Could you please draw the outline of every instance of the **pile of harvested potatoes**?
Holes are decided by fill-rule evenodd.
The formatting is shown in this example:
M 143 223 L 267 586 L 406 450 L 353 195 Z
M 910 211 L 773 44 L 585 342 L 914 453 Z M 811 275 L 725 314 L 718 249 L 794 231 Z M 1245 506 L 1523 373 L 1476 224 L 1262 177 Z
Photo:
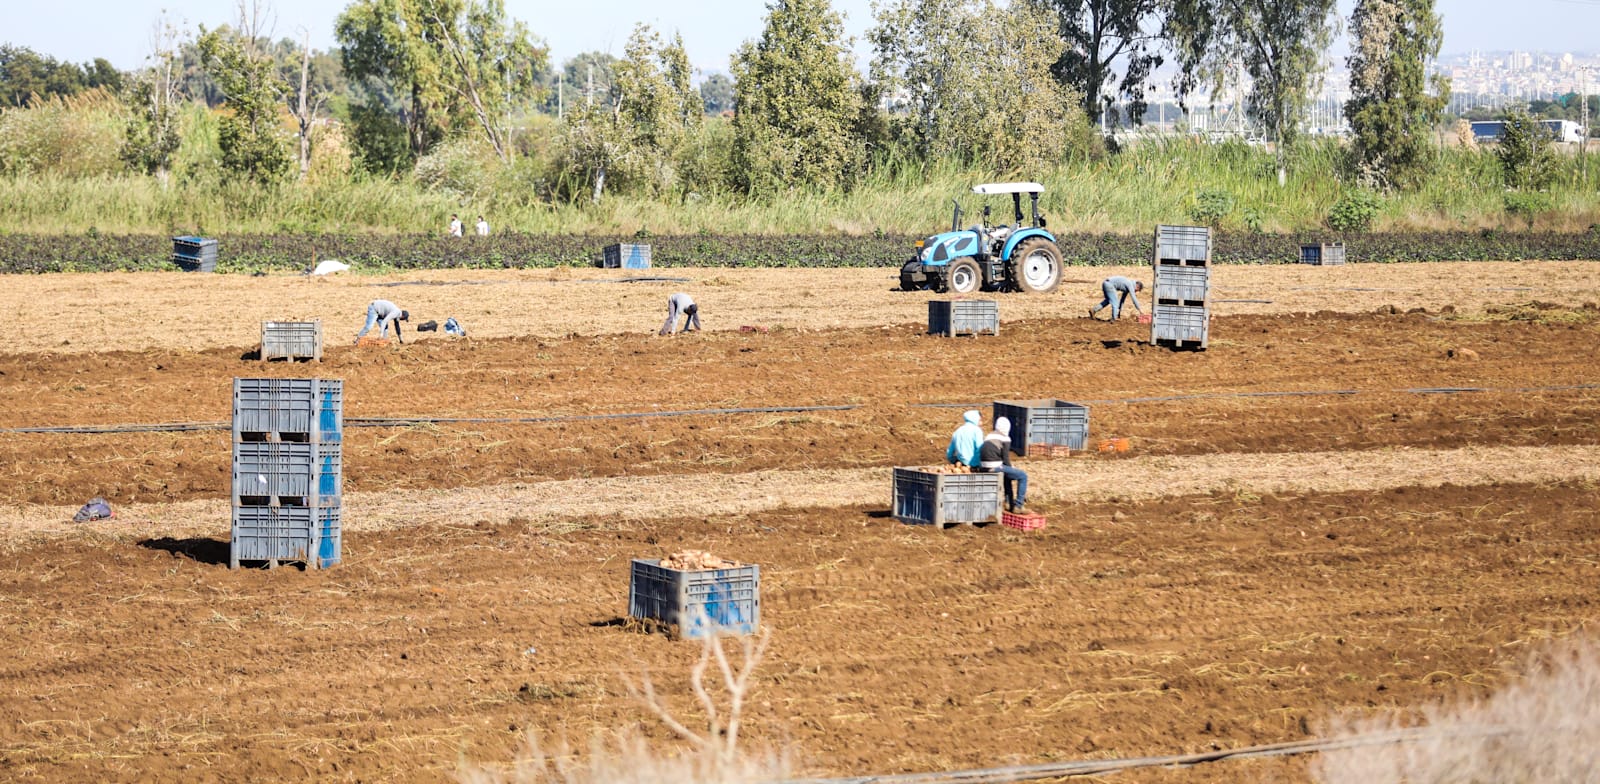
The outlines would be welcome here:
M 706 551 L 696 550 L 684 550 L 669 555 L 661 559 L 660 567 L 683 571 L 691 571 L 725 569 L 739 566 L 738 563 L 719 558 Z

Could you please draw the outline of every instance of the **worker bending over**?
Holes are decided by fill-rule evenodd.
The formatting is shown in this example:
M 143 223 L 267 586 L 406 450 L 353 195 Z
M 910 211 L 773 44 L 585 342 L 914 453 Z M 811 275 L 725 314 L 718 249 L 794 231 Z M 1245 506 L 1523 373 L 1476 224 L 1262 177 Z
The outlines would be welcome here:
M 698 316 L 698 308 L 695 302 L 687 293 L 673 293 L 668 299 L 668 313 L 666 321 L 658 334 L 664 336 L 673 334 L 676 330 L 676 326 L 680 313 L 684 319 L 683 331 L 700 331 L 701 325 Z
M 996 417 L 994 424 L 995 430 L 984 439 L 979 449 L 979 471 L 1001 474 L 1006 503 L 1010 511 L 1016 513 L 1023 513 L 1027 486 L 1027 475 L 1025 471 L 1012 466 L 1010 458 L 1011 450 L 1010 423 L 1007 417 Z
M 389 326 L 393 324 L 397 341 L 403 344 L 399 322 L 409 321 L 409 312 L 401 309 L 391 301 L 381 299 L 372 301 L 369 305 L 365 324 L 356 337 L 357 342 L 375 326 L 380 328 L 380 337 L 386 337 Z
M 1143 284 L 1123 276 L 1113 276 L 1102 282 L 1103 300 L 1099 305 L 1089 311 L 1089 317 L 1094 318 L 1099 311 L 1109 305 L 1111 309 L 1111 320 L 1115 322 L 1119 318 L 1122 305 L 1130 299 L 1136 311 L 1142 314 L 1142 309 L 1135 293 L 1143 290 Z
M 976 410 L 969 410 L 963 414 L 964 423 L 953 432 L 946 454 L 947 462 L 974 468 L 979 467 L 979 453 L 984 437 L 981 428 L 981 413 Z

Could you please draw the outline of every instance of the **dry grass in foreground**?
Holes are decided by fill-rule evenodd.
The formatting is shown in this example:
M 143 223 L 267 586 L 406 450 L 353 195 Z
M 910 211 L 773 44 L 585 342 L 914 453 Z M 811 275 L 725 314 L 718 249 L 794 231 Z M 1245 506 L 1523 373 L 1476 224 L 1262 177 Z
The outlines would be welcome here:
M 1585 784 L 1600 780 L 1600 647 L 1592 640 L 1580 639 L 1555 644 L 1533 655 L 1524 678 L 1485 698 L 1422 707 L 1415 725 L 1423 729 L 1420 740 L 1325 753 L 1313 762 L 1312 772 L 1323 784 L 1401 784 L 1406 782 L 1446 784 L 1537 782 L 1544 784 Z M 1336 721 L 1334 735 L 1351 736 L 1394 732 L 1414 725 L 1408 716 L 1389 714 L 1368 719 Z

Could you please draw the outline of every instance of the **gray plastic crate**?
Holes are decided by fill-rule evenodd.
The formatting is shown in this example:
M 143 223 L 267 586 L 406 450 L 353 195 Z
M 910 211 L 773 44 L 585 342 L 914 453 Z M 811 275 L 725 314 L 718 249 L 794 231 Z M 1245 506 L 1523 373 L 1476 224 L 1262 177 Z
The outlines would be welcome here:
M 1011 423 L 1011 451 L 1020 456 L 1027 456 L 1029 445 L 1061 445 L 1076 451 L 1086 449 L 1089 430 L 1089 407 L 1057 399 L 1039 399 L 1035 400 L 993 402 L 993 417 L 1007 417 Z
M 281 440 L 317 443 L 333 443 L 342 441 L 342 411 L 343 381 L 338 379 L 294 379 L 234 378 L 233 429 L 235 442 Z
M 1211 235 L 1209 227 L 1200 227 L 1158 225 L 1155 230 L 1154 251 L 1154 262 L 1159 264 L 1165 261 L 1209 264 L 1211 257 Z
M 702 638 L 710 634 L 728 634 L 743 635 L 755 632 L 760 626 L 760 566 L 751 564 L 726 569 L 685 571 L 661 567 L 659 559 L 632 559 L 628 615 L 638 620 L 655 620 L 674 628 L 678 637 L 685 639 Z
M 264 321 L 261 326 L 260 361 L 282 358 L 290 360 L 301 359 L 321 361 L 323 352 L 323 331 L 320 319 L 306 322 Z
M 232 533 L 230 548 L 230 568 L 238 569 L 242 562 L 265 562 L 273 566 L 286 562 L 302 562 L 309 569 L 327 568 L 341 561 L 342 535 L 342 509 L 338 507 L 255 507 L 234 505 L 233 510 Z
M 646 269 L 651 268 L 651 246 L 647 244 L 613 244 L 603 248 L 602 264 L 603 268 Z
M 1209 334 L 1209 309 L 1203 306 L 1167 305 L 1158 303 L 1154 308 L 1151 329 L 1151 340 L 1153 344 L 1177 347 L 1205 349 L 1207 345 Z
M 1300 263 L 1315 265 L 1342 265 L 1346 263 L 1345 249 L 1342 242 L 1335 242 L 1300 246 Z
M 244 442 L 233 445 L 233 486 L 234 503 L 244 505 L 267 505 L 273 501 L 309 506 L 338 506 L 342 492 L 342 445 L 338 443 L 277 443 Z
M 214 272 L 218 254 L 218 240 L 194 236 L 173 236 L 174 249 L 172 259 L 182 270 L 189 271 Z
M 1204 304 L 1208 299 L 1209 293 L 1210 265 L 1192 266 L 1177 264 L 1155 264 L 1154 269 L 1154 285 L 1153 300 L 1174 300 Z
M 987 333 L 998 336 L 1000 327 L 997 300 L 929 300 L 928 305 L 928 333 L 952 337 L 959 335 Z
M 893 489 L 892 512 L 894 517 L 904 523 L 933 525 L 941 529 L 950 524 L 998 521 L 1002 503 L 1001 475 L 997 473 L 943 474 L 912 468 L 895 467 L 893 471 Z

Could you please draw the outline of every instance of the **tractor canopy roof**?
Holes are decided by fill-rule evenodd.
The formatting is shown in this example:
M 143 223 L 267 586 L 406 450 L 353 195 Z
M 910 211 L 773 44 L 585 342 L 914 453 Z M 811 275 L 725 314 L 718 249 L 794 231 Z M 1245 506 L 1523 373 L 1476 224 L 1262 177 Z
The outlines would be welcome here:
M 973 193 L 984 195 L 1022 193 L 1031 194 L 1042 193 L 1044 188 L 1041 184 L 1030 182 L 1014 182 L 1010 183 L 995 183 L 981 184 L 973 187 Z

